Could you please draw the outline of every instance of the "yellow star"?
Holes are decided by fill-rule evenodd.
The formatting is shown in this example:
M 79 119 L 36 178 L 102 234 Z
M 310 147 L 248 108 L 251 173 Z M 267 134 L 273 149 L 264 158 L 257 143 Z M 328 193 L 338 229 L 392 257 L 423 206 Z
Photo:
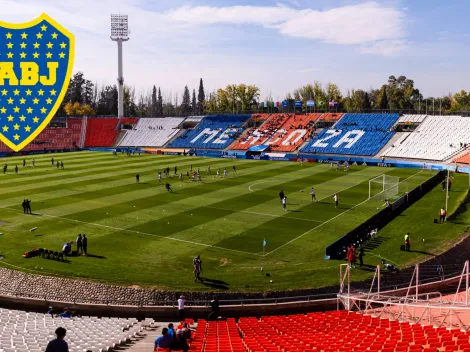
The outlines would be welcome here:
M 27 126 L 25 126 L 25 130 L 26 132 L 30 132 L 31 128 L 29 125 Z
M 26 56 L 26 53 L 22 52 L 21 54 L 20 52 L 20 56 L 23 60 Z
M 9 43 L 7 43 L 7 47 L 8 49 L 12 49 L 13 45 L 11 42 Z
M 60 45 L 60 46 L 63 50 L 66 46 L 66 43 L 62 42 Z
M 26 89 L 26 95 L 29 96 L 33 93 L 32 92 L 29 88 L 27 91 Z
M 47 109 L 43 107 L 43 108 L 40 109 L 41 113 L 44 114 L 47 112 Z
M 53 103 L 52 102 L 52 99 L 48 98 L 47 100 L 46 98 L 46 103 L 49 104 Z
M 3 125 L 3 132 L 8 132 L 9 128 L 9 127 L 5 125 L 4 127 Z
M 53 44 L 50 42 L 46 44 L 47 48 L 50 49 L 53 47 Z
M 20 92 L 18 89 L 15 89 L 13 92 L 15 96 L 18 96 Z
M 13 109 L 15 113 L 19 113 L 20 109 L 19 107 L 14 107 Z
M 29 107 L 28 109 L 27 107 L 27 113 L 31 114 L 33 110 L 33 109 Z
M 34 98 L 33 101 L 34 104 L 38 104 L 39 100 L 40 99 Z
M 44 92 L 41 88 L 38 92 L 39 97 L 40 96 L 43 96 L 44 94 Z
M 36 35 L 37 39 L 42 39 L 43 34 L 41 33 L 37 33 Z
M 7 95 L 8 91 L 5 89 L 4 88 L 1 92 L 3 96 Z
M 52 32 L 52 37 L 53 39 L 57 39 L 58 35 L 58 34 L 54 32 L 53 34 Z
M 11 33 L 7 33 L 6 35 L 6 39 L 11 39 L 12 38 L 12 34 Z
M 21 98 L 20 100 L 20 104 L 25 104 L 26 100 L 27 99 Z
M 13 121 L 14 117 L 11 115 L 10 114 L 7 118 L 9 122 Z
M 9 52 L 8 54 L 7 52 L 7 56 L 10 60 L 13 56 L 13 53 Z
M 52 58 L 52 53 L 48 52 L 46 55 L 46 58 Z
M 21 117 L 20 115 L 20 121 L 24 122 L 26 118 L 23 114 Z
M 20 136 L 17 134 L 16 134 L 13 136 L 15 140 L 19 140 Z
M 33 52 L 33 58 L 37 59 L 38 57 L 39 59 L 39 53 L 35 52 L 34 54 Z
M 0 107 L 0 112 L 4 114 L 5 112 L 6 114 L 6 108 L 2 107 L 1 109 Z
M 13 126 L 15 130 L 19 130 L 20 126 L 17 124 L 16 124 Z
M 34 123 L 38 123 L 39 119 L 40 118 L 34 117 L 33 120 Z
M 64 57 L 65 59 L 65 53 L 61 52 L 59 55 L 59 57 L 63 59 Z
M 47 27 L 48 26 L 42 25 L 41 28 L 42 31 L 46 31 Z
M 51 97 L 52 96 L 55 96 L 56 94 L 56 92 L 53 88 L 50 92 Z
M 21 34 L 21 38 L 23 39 L 27 39 L 28 34 L 24 32 Z
M 40 46 L 40 44 L 36 42 L 33 44 L 33 45 L 35 49 L 38 49 Z
M 20 46 L 22 49 L 26 48 L 27 44 L 23 42 L 20 44 Z
M 11 98 L 10 98 L 6 101 L 8 101 L 8 104 L 13 104 L 14 100 Z

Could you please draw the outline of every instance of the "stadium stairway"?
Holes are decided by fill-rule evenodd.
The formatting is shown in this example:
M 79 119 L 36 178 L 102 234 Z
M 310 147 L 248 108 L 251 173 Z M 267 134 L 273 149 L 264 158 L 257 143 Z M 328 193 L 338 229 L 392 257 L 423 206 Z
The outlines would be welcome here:
M 402 143 L 406 140 L 410 134 L 410 132 L 396 132 L 387 144 L 381 149 L 377 155 L 379 157 L 385 156 L 388 151 L 393 148 Z

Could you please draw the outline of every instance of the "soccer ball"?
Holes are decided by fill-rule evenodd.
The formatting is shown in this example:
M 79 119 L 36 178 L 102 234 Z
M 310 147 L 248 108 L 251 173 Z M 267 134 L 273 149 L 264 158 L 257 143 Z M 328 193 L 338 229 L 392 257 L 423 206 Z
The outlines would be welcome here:
M 273 280 L 270 280 L 270 283 L 273 283 Z
M 303 192 L 303 190 L 300 190 L 300 192 Z

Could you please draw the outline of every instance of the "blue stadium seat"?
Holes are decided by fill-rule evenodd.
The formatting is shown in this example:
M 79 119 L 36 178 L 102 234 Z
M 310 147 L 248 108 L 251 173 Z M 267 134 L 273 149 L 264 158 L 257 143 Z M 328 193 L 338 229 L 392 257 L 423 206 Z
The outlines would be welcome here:
M 345 114 L 340 121 L 336 124 L 334 128 L 325 129 L 301 150 L 301 152 L 314 153 L 336 154 L 359 155 L 375 155 L 383 148 L 392 137 L 395 132 L 391 132 L 391 128 L 399 118 L 399 114 Z
M 247 114 L 245 115 L 210 115 L 204 118 L 194 129 L 186 131 L 172 142 L 170 143 L 168 147 L 173 148 L 188 148 L 211 149 L 225 149 L 240 135 L 243 130 L 243 125 L 247 122 L 251 115 Z

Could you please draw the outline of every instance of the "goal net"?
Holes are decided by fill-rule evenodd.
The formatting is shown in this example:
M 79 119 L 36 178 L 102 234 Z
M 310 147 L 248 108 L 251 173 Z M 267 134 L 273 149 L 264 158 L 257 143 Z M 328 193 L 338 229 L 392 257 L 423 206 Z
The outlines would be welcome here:
M 400 182 L 399 181 L 400 178 L 396 176 L 392 176 L 383 174 L 374 178 L 369 181 L 369 199 L 373 198 L 379 200 L 379 201 L 392 200 L 398 196 L 400 192 L 399 191 Z

